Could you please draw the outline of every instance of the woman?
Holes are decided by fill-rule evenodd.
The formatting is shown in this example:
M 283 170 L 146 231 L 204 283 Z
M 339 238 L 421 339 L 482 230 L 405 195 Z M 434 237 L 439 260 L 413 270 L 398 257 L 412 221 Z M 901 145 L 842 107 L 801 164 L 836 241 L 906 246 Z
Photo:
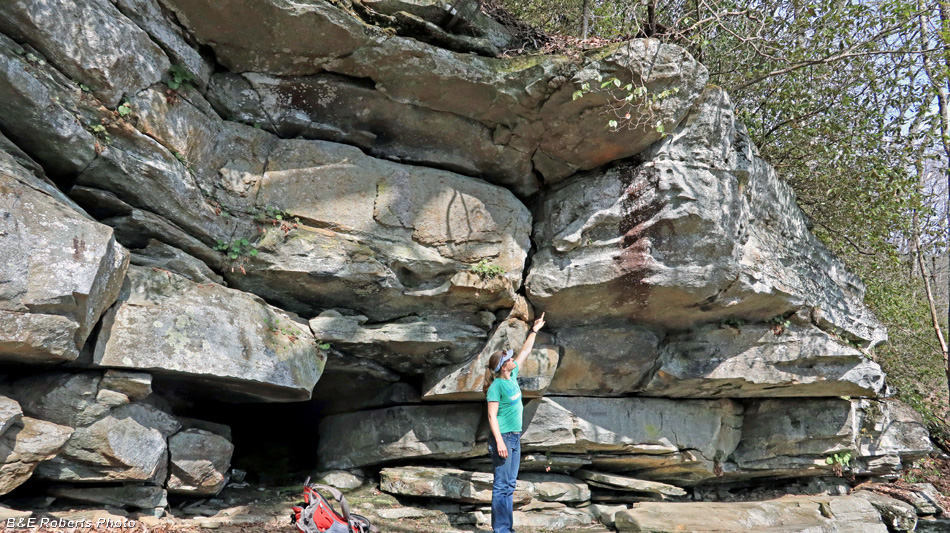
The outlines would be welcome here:
M 487 394 L 488 416 L 492 435 L 489 439 L 489 448 L 491 453 L 494 473 L 492 501 L 492 528 L 495 533 L 511 533 L 513 524 L 513 495 L 520 465 L 520 443 L 523 407 L 520 388 L 517 381 L 519 370 L 533 347 L 536 335 L 545 323 L 543 314 L 535 321 L 521 349 L 516 358 L 512 358 L 513 350 L 504 350 L 493 353 L 489 359 L 486 374 L 484 389 Z

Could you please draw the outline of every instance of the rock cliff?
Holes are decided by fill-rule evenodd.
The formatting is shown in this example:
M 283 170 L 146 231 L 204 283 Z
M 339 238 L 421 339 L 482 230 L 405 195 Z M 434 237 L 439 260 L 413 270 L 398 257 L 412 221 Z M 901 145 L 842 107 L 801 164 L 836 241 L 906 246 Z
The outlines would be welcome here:
M 322 469 L 380 470 L 383 491 L 484 505 L 487 430 L 481 389 L 486 358 L 496 349 L 521 347 L 532 319 L 544 311 L 549 322 L 520 378 L 527 400 L 522 502 L 550 502 L 533 510 L 622 528 L 656 519 L 662 506 L 621 513 L 572 509 L 582 503 L 678 499 L 690 488 L 832 475 L 847 452 L 846 469 L 857 476 L 892 476 L 931 449 L 924 423 L 912 410 L 887 397 L 886 378 L 871 353 L 887 334 L 863 302 L 864 285 L 812 235 L 789 186 L 759 157 L 724 90 L 707 84 L 707 69 L 679 47 L 648 39 L 615 44 L 582 56 L 500 56 L 518 43 L 511 30 L 475 9 L 449 21 L 440 4 L 423 1 L 151 0 L 11 0 L 0 4 L 0 361 L 9 372 L 0 389 L 0 493 L 8 493 L 32 476 L 55 482 L 57 496 L 161 512 L 168 495 L 213 496 L 227 483 L 232 455 L 242 448 L 226 426 L 175 412 L 187 402 L 312 402 L 319 405 L 319 443 L 312 461 Z M 669 96 L 635 109 L 632 128 L 607 129 L 602 93 L 573 97 L 582 84 L 610 76 Z M 873 523 L 870 503 L 847 500 L 841 508 Z

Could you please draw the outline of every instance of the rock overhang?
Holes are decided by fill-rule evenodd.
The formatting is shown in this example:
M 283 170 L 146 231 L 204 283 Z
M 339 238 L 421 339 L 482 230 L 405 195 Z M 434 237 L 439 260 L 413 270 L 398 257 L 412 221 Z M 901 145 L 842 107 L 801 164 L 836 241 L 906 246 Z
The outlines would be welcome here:
M 353 409 L 382 407 L 405 425 L 384 428 L 388 460 L 408 460 L 403 452 L 460 461 L 483 455 L 479 374 L 490 351 L 522 342 L 536 306 L 550 321 L 524 390 L 564 407 L 572 418 L 532 445 L 549 454 L 568 454 L 565 465 L 591 464 L 606 470 L 629 470 L 685 485 L 737 481 L 772 475 L 821 475 L 826 454 L 857 446 L 862 474 L 889 474 L 925 449 L 926 432 L 919 423 L 883 408 L 884 425 L 906 428 L 896 435 L 867 424 L 888 445 L 880 454 L 847 435 L 832 435 L 841 446 L 812 450 L 798 459 L 752 458 L 732 439 L 713 450 L 610 422 L 591 423 L 593 405 L 635 405 L 627 419 L 650 418 L 639 410 L 685 410 L 690 403 L 767 425 L 785 403 L 762 407 L 774 396 L 872 396 L 882 393 L 882 375 L 864 351 L 885 338 L 881 327 L 862 303 L 864 287 L 808 231 L 791 191 L 757 154 L 723 91 L 705 86 L 706 70 L 680 48 L 640 39 L 589 54 L 579 64 L 563 57 L 492 58 L 461 54 L 401 36 L 384 35 L 329 3 L 295 4 L 281 0 L 218 3 L 162 0 L 178 16 L 152 19 L 213 48 L 226 68 L 213 75 L 189 58 L 196 85 L 171 92 L 151 78 L 114 77 L 89 95 L 65 73 L 82 55 L 52 41 L 42 47 L 48 63 L 22 57 L 0 37 L 0 93 L 17 104 L 0 110 L 0 124 L 44 166 L 80 180 L 72 195 L 92 212 L 107 211 L 117 237 L 149 255 L 149 267 L 192 273 L 194 285 L 221 281 L 307 318 L 334 307 L 358 327 L 335 333 L 328 366 L 341 391 L 348 384 L 368 397 Z M 682 87 L 655 111 L 668 136 L 653 128 L 609 132 L 597 110 L 605 101 L 597 94 L 574 100 L 573 91 L 600 75 L 645 84 L 651 91 Z M 271 400 L 304 399 L 307 386 L 269 388 L 234 372 L 190 378 L 196 386 Z M 464 432 L 450 425 L 399 448 L 417 411 L 434 420 L 440 411 L 464 418 Z M 804 398 L 794 400 L 796 417 L 807 418 L 810 408 L 849 413 L 852 428 L 873 409 Z M 119 120 L 99 103 L 114 105 L 111 87 L 125 87 L 133 117 Z M 235 262 L 214 248 L 245 237 L 258 253 Z M 232 20 L 243 12 L 301 25 L 301 34 L 275 34 L 272 20 Z M 503 277 L 487 280 L 469 268 L 484 258 L 506 269 Z M 290 230 L 254 215 L 269 207 L 300 222 Z M 162 67 L 171 46 L 138 50 L 144 62 Z M 165 384 L 189 375 L 179 370 L 147 365 Z M 68 8 L 117 15 L 107 4 L 91 1 Z M 459 206 L 492 223 L 487 228 L 451 213 Z M 366 392 L 353 378 L 371 371 L 380 387 Z M 130 24 L 147 24 L 131 16 L 109 25 L 141 38 Z M 442 368 L 430 369 L 414 358 L 431 353 Z M 616 442 L 600 442 L 608 425 L 618 429 Z M 107 118 L 108 139 L 89 128 Z M 340 36 L 323 49 L 307 39 Z M 45 39 L 35 28 L 19 38 L 36 41 Z M 717 438 L 737 435 L 733 419 Z M 204 261 L 213 273 L 181 265 Z M 203 9 L 221 10 L 217 20 L 200 15 Z M 438 360 L 453 341 L 460 350 Z M 678 399 L 627 398 L 640 393 Z M 340 25 L 319 35 L 321 23 Z M 583 365 L 588 348 L 598 360 Z M 758 435 L 742 432 L 753 448 Z M 541 202 L 532 216 L 525 203 Z M 341 454 L 323 443 L 329 457 Z

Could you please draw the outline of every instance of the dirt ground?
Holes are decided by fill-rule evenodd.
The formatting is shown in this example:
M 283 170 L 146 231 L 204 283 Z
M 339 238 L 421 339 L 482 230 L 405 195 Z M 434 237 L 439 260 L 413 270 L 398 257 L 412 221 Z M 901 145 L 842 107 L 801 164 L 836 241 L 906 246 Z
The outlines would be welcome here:
M 290 523 L 291 507 L 301 500 L 302 486 L 263 487 L 238 485 L 226 487 L 216 498 L 196 501 L 172 501 L 168 511 L 162 518 L 126 513 L 118 509 L 60 508 L 54 507 L 33 511 L 34 527 L 26 528 L 9 527 L 8 516 L 0 510 L 0 532 L 59 533 L 203 533 L 209 531 L 228 533 L 292 533 L 297 530 Z M 452 524 L 447 514 L 439 509 L 420 509 L 403 505 L 392 496 L 381 492 L 371 483 L 345 495 L 352 512 L 368 517 L 383 533 L 443 533 L 488 532 L 471 524 Z M 912 483 L 928 482 L 945 495 L 950 495 L 950 457 L 940 454 L 933 455 L 917 462 L 899 481 L 885 485 L 890 496 L 900 498 L 900 492 Z M 517 528 L 520 533 L 552 533 L 546 529 Z M 609 531 L 601 527 L 576 530 L 591 533 Z M 39 528 L 43 519 L 60 522 Z M 950 509 L 950 499 L 945 498 L 940 504 Z M 769 495 L 756 493 L 756 499 L 769 499 Z M 69 520 L 80 522 L 72 525 L 62 523 Z M 740 494 L 727 499 L 742 499 Z
M 211 531 L 226 533 L 292 533 L 298 530 L 290 522 L 291 507 L 301 500 L 302 486 L 272 487 L 249 487 L 242 488 L 227 487 L 216 498 L 189 504 L 173 502 L 166 516 L 158 518 L 115 510 L 51 509 L 34 512 L 35 526 L 30 528 L 6 527 L 6 520 L 0 521 L 0 531 L 23 533 L 203 533 Z M 372 486 L 366 486 L 345 495 L 352 512 L 369 517 L 382 533 L 443 533 L 488 532 L 473 525 L 452 525 L 445 513 L 437 510 L 423 510 L 410 513 L 415 516 L 383 518 L 377 513 L 395 510 L 394 516 L 411 509 L 400 504 L 393 496 L 380 492 Z M 92 527 L 62 525 L 67 520 L 92 522 Z M 526 533 L 551 533 L 551 530 L 518 528 Z M 52 526 L 38 527 L 42 519 L 59 522 Z M 585 530 L 589 533 L 608 531 L 599 527 Z

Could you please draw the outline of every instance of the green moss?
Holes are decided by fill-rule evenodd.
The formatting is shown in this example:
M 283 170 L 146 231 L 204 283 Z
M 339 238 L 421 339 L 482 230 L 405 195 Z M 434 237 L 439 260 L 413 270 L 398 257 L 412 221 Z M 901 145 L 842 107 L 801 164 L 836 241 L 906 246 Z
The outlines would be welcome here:
M 527 55 L 503 59 L 495 62 L 497 72 L 520 72 L 537 66 L 546 60 L 549 60 L 551 56 L 535 55 Z

